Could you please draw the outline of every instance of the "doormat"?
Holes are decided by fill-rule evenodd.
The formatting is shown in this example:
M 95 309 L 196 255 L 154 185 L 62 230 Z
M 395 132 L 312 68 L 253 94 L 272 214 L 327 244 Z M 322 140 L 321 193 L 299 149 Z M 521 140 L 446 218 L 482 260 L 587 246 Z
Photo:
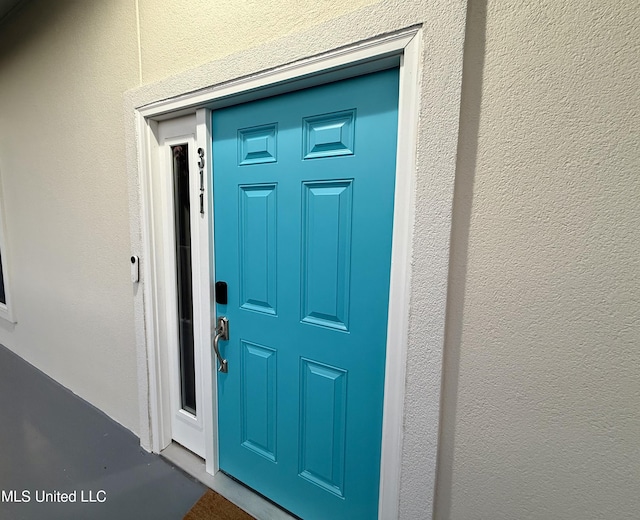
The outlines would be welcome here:
M 183 520 L 255 520 L 254 518 L 220 495 L 211 490 L 207 490 L 204 494 L 184 516 Z

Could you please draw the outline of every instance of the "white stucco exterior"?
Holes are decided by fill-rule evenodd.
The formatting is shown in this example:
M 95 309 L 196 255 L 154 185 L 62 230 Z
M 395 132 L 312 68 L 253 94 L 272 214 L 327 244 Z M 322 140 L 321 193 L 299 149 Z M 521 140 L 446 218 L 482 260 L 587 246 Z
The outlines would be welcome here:
M 135 7 L 129 2 L 82 3 L 61 1 L 55 8 L 45 2 L 27 2 L 0 27 L 0 173 L 2 177 L 9 272 L 5 275 L 12 290 L 15 325 L 0 319 L 0 342 L 125 426 L 137 432 L 139 421 L 132 288 L 129 277 L 129 216 L 122 93 L 138 83 Z
M 454 210 L 436 512 L 439 519 L 489 518 L 494 519 L 630 519 L 638 517 L 640 472 L 638 444 L 639 352 L 640 152 L 637 120 L 640 108 L 640 10 L 636 2 L 493 2 L 472 2 L 467 25 L 459 149 Z
M 413 26 L 423 26 L 412 240 L 411 295 L 399 518 L 559 519 L 636 518 L 640 509 L 639 387 L 640 160 L 638 126 L 640 107 L 640 8 L 635 2 L 499 2 L 495 0 L 446 0 L 282 2 L 186 2 L 180 7 L 165 1 L 56 2 L 26 1 L 0 24 L 0 161 L 8 273 L 15 324 L 0 319 L 0 342 L 131 430 L 149 447 L 148 380 L 142 287 L 130 284 L 128 255 L 142 253 L 142 231 L 134 109 L 142 105 L 210 87 Z

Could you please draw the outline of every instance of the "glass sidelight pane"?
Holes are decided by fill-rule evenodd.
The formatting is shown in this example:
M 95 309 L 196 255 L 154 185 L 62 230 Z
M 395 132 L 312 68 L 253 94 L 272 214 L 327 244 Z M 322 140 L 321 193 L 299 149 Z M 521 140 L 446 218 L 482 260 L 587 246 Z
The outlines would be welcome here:
M 172 145 L 174 196 L 177 282 L 177 300 L 179 335 L 181 398 L 182 409 L 196 415 L 195 380 L 195 362 L 194 357 L 192 287 L 191 253 L 190 212 L 188 154 L 188 145 Z

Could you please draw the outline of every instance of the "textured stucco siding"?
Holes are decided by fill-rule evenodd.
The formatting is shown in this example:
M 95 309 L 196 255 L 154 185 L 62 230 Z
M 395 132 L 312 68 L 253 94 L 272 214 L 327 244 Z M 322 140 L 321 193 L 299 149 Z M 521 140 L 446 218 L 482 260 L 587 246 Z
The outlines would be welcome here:
M 377 0 L 354 0 L 347 2 L 336 0 L 259 1 L 255 0 L 218 0 L 214 2 L 207 0 L 196 0 L 178 3 L 165 0 L 139 0 L 142 83 L 151 83 L 229 55 L 273 41 L 290 34 L 302 31 L 367 5 L 374 4 Z M 256 63 L 260 62 L 262 56 L 256 55 Z M 234 72 L 232 65 L 229 72 Z
M 138 162 L 132 112 L 135 106 L 218 84 L 413 25 L 423 25 L 417 146 L 411 301 L 399 518 L 430 518 L 435 490 L 435 517 L 440 520 L 498 519 L 636 519 L 640 510 L 640 322 L 640 133 L 640 4 L 630 1 L 470 0 L 465 26 L 463 0 L 240 2 L 121 0 L 99 2 L 31 0 L 22 4 L 0 26 L 0 159 L 10 283 L 16 324 L 0 320 L 0 342 L 148 441 L 147 373 L 142 292 L 130 284 L 128 254 L 141 252 Z
M 129 272 L 129 221 L 122 98 L 122 92 L 138 83 L 135 4 L 124 0 L 105 2 L 55 2 L 35 1 L 23 3 L 0 27 L 0 162 L 7 236 L 6 251 L 9 267 L 5 280 L 10 284 L 16 325 L 0 320 L 0 342 L 127 427 L 137 432 L 139 423 L 132 290 Z
M 639 147 L 640 83 L 640 5 L 636 2 L 611 1 L 565 2 L 509 2 L 489 0 L 471 2 L 465 51 L 460 143 L 453 218 L 452 259 L 445 353 L 441 447 L 436 506 L 438 519 L 572 519 L 636 519 L 640 513 L 640 332 L 640 151 Z

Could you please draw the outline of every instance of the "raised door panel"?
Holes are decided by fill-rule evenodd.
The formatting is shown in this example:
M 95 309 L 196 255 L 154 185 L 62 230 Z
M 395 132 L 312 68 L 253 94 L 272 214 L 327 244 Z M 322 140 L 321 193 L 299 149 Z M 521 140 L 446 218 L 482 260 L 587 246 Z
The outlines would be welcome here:
M 302 251 L 302 322 L 324 326 L 344 331 L 348 331 L 348 322 L 350 287 L 351 245 L 352 180 L 304 183 L 303 194 Z
M 277 260 L 276 247 L 277 242 L 276 211 L 277 200 L 276 185 L 251 185 L 239 187 L 239 283 L 241 308 L 269 314 L 276 314 L 276 264 Z

